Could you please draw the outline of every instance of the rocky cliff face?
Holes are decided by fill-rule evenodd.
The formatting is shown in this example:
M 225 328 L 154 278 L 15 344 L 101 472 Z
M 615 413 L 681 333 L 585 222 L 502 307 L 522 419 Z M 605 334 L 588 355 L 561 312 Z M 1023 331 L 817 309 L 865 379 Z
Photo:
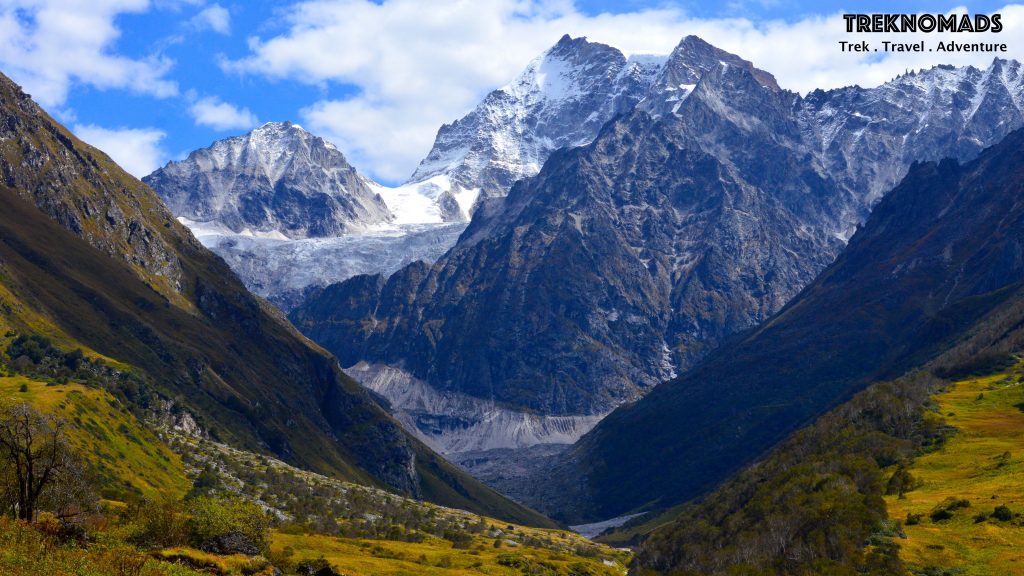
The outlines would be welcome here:
M 844 204 L 841 233 L 848 238 L 857 223 L 864 221 L 871 206 L 900 181 L 913 162 L 946 158 L 970 159 L 1024 123 L 1024 73 L 1019 62 L 995 59 L 988 68 L 938 66 L 928 70 L 908 73 L 873 89 L 851 87 L 828 91 L 814 91 L 801 101 L 796 113 L 806 147 L 820 162 L 823 170 L 842 184 L 844 197 L 838 200 Z
M 554 466 L 566 468 L 543 474 L 544 484 L 527 481 L 523 485 L 537 488 L 535 503 L 565 516 L 608 518 L 649 503 L 664 508 L 698 495 L 825 410 L 845 400 L 871 382 L 893 379 L 972 337 L 995 343 L 1020 326 L 1020 303 L 1024 297 L 1024 130 L 1019 129 L 966 165 L 952 160 L 916 164 L 902 182 L 884 197 L 838 259 L 780 313 L 762 325 L 737 337 L 681 377 L 661 385 L 639 402 L 614 411 Z
M 655 384 L 683 371 L 731 334 L 768 319 L 831 262 L 883 192 L 905 173 L 912 162 L 949 156 L 968 158 L 1021 124 L 1021 72 L 1018 63 L 996 60 L 988 70 L 939 68 L 904 76 L 875 89 L 850 88 L 801 96 L 779 89 L 771 75 L 692 36 L 681 41 L 641 103 L 631 112 L 607 124 L 591 145 L 553 153 L 538 176 L 515 184 L 504 203 L 482 206 L 456 246 L 433 266 L 413 265 L 384 280 L 358 279 L 324 291 L 291 315 L 304 332 L 339 354 L 346 366 L 364 360 L 401 366 L 438 390 L 460 392 L 550 414 L 595 414 L 641 396 Z
M 633 108 L 646 92 L 665 59 L 658 57 L 626 57 L 616 48 L 566 35 L 553 47 L 535 60 L 511 83 L 491 93 L 467 116 L 440 128 L 433 147 L 407 183 L 439 186 L 437 193 L 442 200 L 455 198 L 462 211 L 447 213 L 450 219 L 467 218 L 477 198 L 503 197 L 515 181 L 536 174 L 551 153 L 558 149 L 588 144 L 609 119 Z
M 126 181 L 110 169 L 111 161 L 103 154 L 84 154 L 76 138 L 53 121 L 31 98 L 5 77 L 0 74 L 0 183 L 30 201 L 65 228 L 103 252 L 128 264 L 144 279 L 176 301 L 184 287 L 182 265 L 175 251 L 176 240 L 165 229 L 176 225 L 170 214 L 156 198 L 136 193 L 142 186 L 135 181 Z M 193 238 L 185 241 L 197 246 Z
M 245 135 L 217 141 L 209 147 L 192 152 L 185 161 L 171 163 L 143 179 L 162 197 L 175 215 L 203 228 L 288 239 L 337 236 L 390 221 L 392 216 L 384 202 L 333 145 L 292 123 L 267 123 Z

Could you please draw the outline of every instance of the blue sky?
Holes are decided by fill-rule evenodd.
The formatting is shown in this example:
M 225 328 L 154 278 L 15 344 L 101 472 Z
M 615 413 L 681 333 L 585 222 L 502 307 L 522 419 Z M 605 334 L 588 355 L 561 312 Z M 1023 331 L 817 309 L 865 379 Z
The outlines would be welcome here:
M 841 12 L 894 11 L 891 1 L 815 2 L 796 0 L 735 0 L 731 2 L 567 0 L 323 0 L 293 3 L 225 0 L 0 0 L 0 70 L 20 83 L 57 118 L 139 176 L 194 149 L 273 120 L 293 120 L 335 142 L 361 171 L 388 184 L 402 181 L 427 151 L 438 127 L 463 115 L 487 92 L 506 83 L 564 32 L 611 44 L 628 53 L 667 53 L 686 34 L 695 33 L 777 75 L 781 85 L 798 91 L 853 83 L 878 84 L 905 69 L 936 64 L 935 56 L 882 60 L 839 54 L 832 46 L 844 36 L 837 18 Z M 941 12 L 964 6 L 973 12 L 1007 11 L 1005 2 L 903 2 L 898 10 Z M 992 56 L 961 56 L 951 63 L 984 65 Z M 1000 41 L 1012 42 L 1022 29 L 1009 26 Z M 1010 21 L 1017 22 L 1018 7 L 1010 7 Z M 794 37 L 804 49 L 793 51 Z

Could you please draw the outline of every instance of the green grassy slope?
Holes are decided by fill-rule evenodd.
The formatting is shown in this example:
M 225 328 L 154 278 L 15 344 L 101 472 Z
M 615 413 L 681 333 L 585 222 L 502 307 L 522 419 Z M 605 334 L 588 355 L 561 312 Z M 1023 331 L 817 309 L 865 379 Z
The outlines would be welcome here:
M 506 576 L 535 575 L 554 576 L 617 576 L 622 574 L 630 558 L 630 553 L 592 545 L 574 534 L 554 531 L 516 528 L 510 532 L 504 524 L 488 522 L 486 530 L 459 548 L 440 538 L 431 538 L 419 543 L 387 541 L 377 541 L 309 535 L 273 534 L 272 548 L 276 553 L 290 547 L 296 561 L 324 558 L 342 574 L 371 574 L 379 576 L 433 575 L 472 576 L 487 574 Z M 518 543 L 531 537 L 551 542 L 543 547 L 528 546 Z M 583 555 L 577 555 L 576 550 L 590 549 Z
M 36 381 L 22 376 L 0 377 L 0 399 L 28 403 L 40 411 L 58 416 L 66 421 L 69 443 L 74 452 L 87 461 L 103 494 L 116 499 L 127 492 L 154 499 L 163 496 L 181 499 L 191 486 L 180 457 L 107 391 L 75 383 L 61 384 Z
M 342 373 L 332 357 L 303 337 L 269 305 L 248 293 L 223 261 L 205 249 L 168 213 L 152 191 L 116 166 L 107 156 L 81 142 L 57 124 L 5 77 L 0 76 L 0 267 L 0 324 L 19 333 L 44 333 L 66 348 L 82 347 L 88 355 L 107 357 L 137 373 L 165 397 L 192 413 L 207 431 L 224 441 L 252 451 L 270 453 L 295 464 L 344 479 L 376 485 L 524 523 L 553 526 L 549 520 L 498 495 L 446 463 L 416 440 L 408 436 L 357 384 Z
M 964 569 L 973 574 L 1013 573 L 1021 556 L 1014 540 L 1019 520 L 974 522 L 977 513 L 991 514 L 999 504 L 1020 508 L 1019 491 L 1024 480 L 1016 453 L 1024 447 L 1024 414 L 1015 406 L 1021 402 L 1021 366 L 1003 373 L 1024 348 L 1024 291 L 1019 290 L 973 326 L 960 341 L 920 370 L 897 380 L 875 384 L 785 440 L 765 456 L 705 496 L 653 518 L 640 520 L 600 539 L 608 543 L 639 542 L 634 573 L 725 574 L 942 574 L 944 569 Z M 947 498 L 971 501 L 970 507 L 954 509 L 950 520 L 932 521 L 930 514 L 948 505 Z M 919 524 L 907 525 L 907 514 L 922 515 Z M 996 371 L 996 377 L 964 377 Z
M 42 412 L 62 417 L 71 449 L 93 470 L 96 485 L 108 500 L 101 515 L 82 519 L 92 538 L 88 543 L 61 542 L 46 535 L 46 529 L 17 524 L 0 517 L 0 573 L 15 576 L 73 573 L 98 576 L 136 574 L 175 575 L 218 573 L 227 576 L 273 576 L 266 560 L 238 555 L 220 556 L 185 547 L 151 548 L 136 536 L 141 528 L 131 506 L 108 499 L 135 501 L 139 496 L 161 502 L 181 499 L 192 486 L 192 480 L 201 469 L 219 470 L 219 492 L 265 503 L 282 513 L 272 536 L 272 561 L 291 575 L 301 561 L 323 558 L 344 574 L 529 574 L 611 576 L 622 573 L 632 555 L 595 544 L 569 531 L 528 527 L 397 496 L 384 490 L 360 486 L 297 469 L 277 460 L 165 429 L 160 438 L 111 393 L 102 387 L 50 378 L 33 378 L 18 374 L 0 377 L 0 402 L 26 402 Z M 298 509 L 332 520 L 325 523 L 299 524 L 294 519 Z M 245 479 L 228 477 L 229 470 Z M 376 519 L 369 528 L 368 516 Z
M 893 494 L 885 497 L 890 518 L 904 521 L 906 538 L 899 540 L 901 558 L 911 569 L 974 576 L 1024 573 L 1024 477 L 1024 371 L 1022 366 L 1011 372 L 957 382 L 935 398 L 938 411 L 957 432 L 937 451 L 917 458 L 906 468 L 915 480 L 914 488 L 902 495 Z M 969 506 L 955 510 L 951 518 L 941 519 L 933 514 L 951 499 L 970 502 Z M 917 519 L 907 526 L 906 518 Z M 1006 507 L 997 514 L 996 507 Z

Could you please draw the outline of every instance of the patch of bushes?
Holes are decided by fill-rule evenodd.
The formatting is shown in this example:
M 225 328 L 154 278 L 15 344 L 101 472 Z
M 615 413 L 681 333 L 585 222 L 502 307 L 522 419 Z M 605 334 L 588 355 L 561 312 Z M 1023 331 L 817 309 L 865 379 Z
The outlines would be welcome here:
M 1006 522 L 1012 520 L 1014 516 L 1012 512 L 1008 507 L 1004 505 L 1000 505 L 995 508 L 991 516 L 997 520 Z
M 223 499 L 208 497 L 201 497 L 189 502 L 189 524 L 192 544 L 201 545 L 213 538 L 234 532 L 241 533 L 261 550 L 265 552 L 268 548 L 270 523 L 269 518 L 257 504 L 241 498 Z
M 36 380 L 48 381 L 50 385 L 67 383 L 73 381 L 86 386 L 105 389 L 129 407 L 134 414 L 142 419 L 157 403 L 159 396 L 146 380 L 136 374 L 120 370 L 101 361 L 88 358 L 81 349 L 65 351 L 55 346 L 49 338 L 36 334 L 20 334 L 9 344 L 5 351 L 8 360 L 7 365 L 13 373 L 21 374 Z
M 902 463 L 896 467 L 896 469 L 888 481 L 886 487 L 885 495 L 897 495 L 902 498 L 905 493 L 909 492 L 918 487 L 918 482 Z
M 998 373 L 1010 368 L 1017 362 L 1013 354 L 1000 350 L 979 352 L 965 358 L 950 360 L 936 367 L 934 371 L 935 375 L 941 378 L 949 380 L 959 380 L 971 377 L 980 377 Z
M 518 570 L 524 574 L 532 576 L 561 576 L 557 566 L 547 562 L 535 560 L 516 554 L 500 554 L 496 560 L 499 565 Z
M 929 516 L 933 522 L 938 522 L 950 519 L 954 516 L 955 511 L 961 509 L 968 508 L 972 505 L 969 500 L 951 497 L 946 499 L 938 505 L 930 512 Z
M 111 534 L 105 533 L 96 534 L 96 544 L 76 544 L 62 541 L 58 536 L 43 533 L 27 523 L 16 521 L 0 516 L 0 574 L 11 575 L 75 574 L 94 576 L 210 576 L 180 565 L 163 562 L 148 555 Z

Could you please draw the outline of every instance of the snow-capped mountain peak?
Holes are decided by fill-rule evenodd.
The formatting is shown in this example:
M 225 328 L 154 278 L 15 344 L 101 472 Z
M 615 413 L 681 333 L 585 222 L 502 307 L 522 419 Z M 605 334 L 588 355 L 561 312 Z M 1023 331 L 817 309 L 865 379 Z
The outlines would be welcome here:
M 852 233 L 854 221 L 861 221 L 873 205 L 904 176 L 907 165 L 914 161 L 938 160 L 944 157 L 971 158 L 1015 128 L 1024 125 L 1024 71 L 1017 61 L 995 59 L 987 69 L 941 65 L 904 74 L 875 88 L 866 89 L 856 86 L 828 91 L 817 90 L 808 94 L 801 103 L 800 117 L 815 153 L 823 159 L 823 169 L 835 177 L 848 179 L 858 191 L 859 200 L 847 220 L 848 231 Z
M 692 93 L 701 79 L 710 74 L 725 71 L 731 66 L 748 71 L 760 85 L 771 90 L 780 90 L 773 75 L 757 68 L 750 62 L 714 46 L 695 36 L 691 35 L 682 39 L 660 67 L 645 99 L 640 103 L 639 108 L 655 116 L 678 112 L 681 102 Z
M 532 61 L 522 73 L 505 86 L 492 92 L 469 115 L 440 128 L 433 148 L 409 180 L 408 185 L 416 185 L 429 181 L 436 185 L 441 181 L 449 187 L 435 194 L 439 201 L 459 206 L 460 210 L 445 217 L 466 218 L 477 197 L 492 198 L 504 196 L 515 181 L 536 174 L 554 149 L 589 144 L 607 121 L 619 113 L 632 109 L 647 90 L 664 61 L 664 57 L 644 56 L 627 59 L 619 50 L 606 45 L 565 35 L 550 49 Z
M 161 195 L 175 214 L 197 226 L 255 235 L 294 238 L 335 236 L 389 222 L 394 218 L 380 196 L 376 194 L 334 145 L 290 122 L 269 122 L 244 135 L 219 140 L 206 148 L 194 151 L 183 161 L 171 163 L 143 179 Z

